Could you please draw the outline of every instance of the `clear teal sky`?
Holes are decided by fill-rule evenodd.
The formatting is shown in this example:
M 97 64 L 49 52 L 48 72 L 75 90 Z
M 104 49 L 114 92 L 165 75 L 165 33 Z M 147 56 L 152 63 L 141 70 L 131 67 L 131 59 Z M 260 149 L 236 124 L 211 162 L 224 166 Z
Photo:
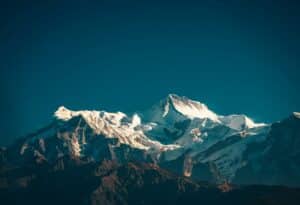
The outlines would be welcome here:
M 41 1 L 21 3 L 1 6 L 0 12 L 1 18 L 0 47 L 1 123 L 1 131 L 0 144 L 8 144 L 14 139 L 42 126 L 51 120 L 52 114 L 59 105 L 64 105 L 72 109 L 94 109 L 130 112 L 147 108 L 170 93 L 187 96 L 205 103 L 218 114 L 244 113 L 259 121 L 276 121 L 288 116 L 293 111 L 300 110 L 299 80 L 300 48 L 300 6 L 294 1 L 240 1 L 236 0 L 220 1 L 174 1 L 143 1 L 105 0 L 103 1 L 71 1 L 53 1 L 47 4 Z

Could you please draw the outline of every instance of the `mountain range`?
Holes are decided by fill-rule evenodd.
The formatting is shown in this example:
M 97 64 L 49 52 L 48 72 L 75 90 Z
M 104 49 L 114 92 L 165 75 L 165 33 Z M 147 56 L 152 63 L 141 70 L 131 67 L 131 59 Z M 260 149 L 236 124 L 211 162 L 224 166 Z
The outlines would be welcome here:
M 20 199 L 33 203 L 30 193 L 39 193 L 36 204 L 43 195 L 39 190 L 46 186 L 48 190 L 61 194 L 60 183 L 68 190 L 62 200 L 82 202 L 78 204 L 154 204 L 150 197 L 158 187 L 167 187 L 162 192 L 166 198 L 153 198 L 160 201 L 167 200 L 171 203 L 180 202 L 191 200 L 204 202 L 211 199 L 210 204 L 218 204 L 222 201 L 229 203 L 259 204 L 261 200 L 267 204 L 273 204 L 272 198 L 267 198 L 278 192 L 284 195 L 277 194 L 278 200 L 285 199 L 286 194 L 295 201 L 299 201 L 295 196 L 299 193 L 297 188 L 286 188 L 277 186 L 300 187 L 300 131 L 300 114 L 295 112 L 279 122 L 269 123 L 254 122 L 251 118 L 243 114 L 220 115 L 209 109 L 207 105 L 175 94 L 170 94 L 147 110 L 130 115 L 120 112 L 92 111 L 88 110 L 74 111 L 62 106 L 55 111 L 53 119 L 49 124 L 34 132 L 18 140 L 9 146 L 0 150 L 0 188 L 2 197 L 11 204 L 17 201 L 11 201 L 13 197 L 10 193 L 17 193 Z M 74 178 L 83 178 L 73 183 Z M 235 197 L 234 193 L 239 193 L 240 197 Z M 136 197 L 133 193 L 138 193 Z M 14 192 L 10 190 L 19 190 Z

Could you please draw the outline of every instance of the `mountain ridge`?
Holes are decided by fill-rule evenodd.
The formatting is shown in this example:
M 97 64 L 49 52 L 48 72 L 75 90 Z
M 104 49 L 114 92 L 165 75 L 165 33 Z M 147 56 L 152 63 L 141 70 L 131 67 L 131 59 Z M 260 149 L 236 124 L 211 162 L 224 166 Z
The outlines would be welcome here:
M 179 176 L 161 168 L 154 164 L 149 163 L 129 162 L 120 164 L 115 161 L 108 160 L 104 160 L 98 163 L 86 161 L 85 159 L 65 157 L 61 158 L 51 165 L 46 162 L 41 162 L 38 164 L 30 164 L 26 167 L 22 167 L 6 175 L 0 172 L 0 197 L 1 203 L 8 204 L 18 204 L 22 203 L 29 204 L 99 204 L 103 205 L 132 204 L 184 204 L 189 203 L 212 204 L 245 204 L 272 205 L 279 204 L 296 205 L 299 201 L 299 188 L 290 188 L 279 186 L 262 186 L 264 185 L 241 186 L 231 185 L 226 183 L 218 186 L 202 181 L 195 181 L 185 177 Z
M 272 173 L 262 174 L 266 156 L 271 156 L 269 152 L 276 152 L 270 148 L 282 149 L 276 144 L 281 138 L 272 138 L 274 128 L 274 124 L 255 123 L 245 115 L 230 115 L 226 116 L 218 115 L 208 109 L 206 105 L 188 98 L 171 94 L 150 109 L 142 113 L 137 112 L 131 116 L 121 112 L 112 113 L 104 111 L 91 111 L 87 110 L 73 111 L 61 106 L 54 114 L 54 121 L 44 129 L 30 135 L 11 146 L 2 155 L 7 155 L 7 161 L 26 164 L 27 159 L 39 158 L 39 160 L 54 161 L 64 155 L 73 155 L 77 157 L 86 157 L 96 161 L 100 161 L 106 158 L 123 162 L 130 160 L 135 160 L 154 163 L 159 165 L 164 164 L 170 164 L 170 170 L 183 175 L 198 179 L 212 174 L 212 180 L 218 183 L 224 183 L 224 181 L 250 183 L 246 180 L 245 169 L 252 174 L 258 183 L 261 174 L 268 180 L 268 184 L 278 184 L 295 185 L 300 184 L 300 179 L 294 183 L 288 180 L 272 179 Z M 281 142 L 289 144 L 297 134 L 297 126 L 299 122 L 297 115 L 293 114 L 294 118 L 287 123 L 281 122 L 279 126 L 288 127 L 287 133 L 291 133 Z M 283 169 L 284 161 L 274 161 L 274 169 Z M 298 160 L 291 161 L 293 167 L 300 167 Z M 278 177 L 287 175 L 280 171 Z M 294 168 L 291 172 L 298 177 Z M 287 152 L 292 151 L 285 147 Z M 288 126 L 293 123 L 297 125 Z M 298 156 L 298 151 L 294 154 Z M 194 111 L 193 115 L 189 114 Z

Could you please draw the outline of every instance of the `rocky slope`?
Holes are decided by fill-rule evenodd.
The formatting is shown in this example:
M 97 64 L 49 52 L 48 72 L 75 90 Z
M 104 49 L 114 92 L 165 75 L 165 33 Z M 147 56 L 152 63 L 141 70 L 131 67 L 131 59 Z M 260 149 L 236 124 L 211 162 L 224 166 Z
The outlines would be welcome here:
M 91 162 L 85 159 L 65 157 L 62 157 L 50 164 L 45 161 L 35 161 L 25 166 L 18 167 L 2 168 L 0 174 L 0 198 L 1 204 L 74 204 L 108 205 L 125 204 L 216 204 L 242 204 L 271 205 L 286 204 L 288 205 L 299 204 L 300 198 L 300 189 L 272 186 L 234 186 L 226 184 L 218 186 L 202 182 L 193 181 L 189 178 L 177 176 L 161 168 L 154 164 L 146 163 L 131 162 L 120 164 L 115 161 L 107 160 L 100 162 Z
M 105 159 L 112 160 L 122 163 L 133 161 L 156 164 L 180 175 L 221 184 L 225 182 L 244 184 L 260 184 L 300 186 L 299 136 L 300 119 L 299 114 L 295 113 L 287 119 L 272 124 L 256 123 L 245 115 L 233 115 L 225 116 L 219 115 L 209 109 L 205 104 L 183 97 L 171 94 L 145 112 L 139 112 L 130 116 L 121 112 L 111 113 L 104 111 L 72 111 L 62 106 L 55 112 L 53 122 L 38 131 L 20 139 L 10 146 L 0 150 L 0 167 L 21 167 L 32 162 L 41 162 L 54 163 L 59 159 L 68 156 L 86 160 L 90 162 L 100 162 Z

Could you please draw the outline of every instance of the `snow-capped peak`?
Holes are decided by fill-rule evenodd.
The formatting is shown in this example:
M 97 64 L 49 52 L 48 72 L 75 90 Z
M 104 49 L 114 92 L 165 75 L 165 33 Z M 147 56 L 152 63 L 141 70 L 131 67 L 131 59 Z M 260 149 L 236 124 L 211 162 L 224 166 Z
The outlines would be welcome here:
M 54 114 L 55 117 L 60 120 L 67 121 L 74 117 L 80 116 L 84 118 L 90 125 L 96 126 L 100 118 L 105 120 L 108 121 L 113 124 L 118 125 L 120 124 L 122 119 L 126 117 L 127 117 L 125 113 L 119 112 L 113 113 L 102 111 L 89 110 L 73 111 L 63 106 L 60 106 Z
M 293 112 L 293 114 L 295 117 L 300 119 L 300 112 Z
M 188 98 L 183 96 L 179 96 L 175 94 L 169 94 L 165 99 L 161 100 L 159 104 L 154 105 L 150 110 L 146 111 L 143 115 L 145 117 L 144 120 L 150 122 L 157 122 L 163 124 L 168 124 L 187 119 L 208 119 L 215 123 L 222 124 L 233 129 L 238 130 L 249 129 L 257 127 L 265 126 L 267 124 L 261 123 L 256 123 L 248 117 L 244 115 L 230 115 L 226 116 L 218 115 L 214 112 L 209 109 L 206 105 L 202 103 Z
M 180 147 L 177 145 L 164 145 L 159 142 L 150 139 L 144 134 L 142 129 L 140 125 L 141 121 L 140 117 L 136 113 L 130 118 L 125 114 L 121 112 L 112 113 L 103 111 L 91 111 L 87 110 L 79 111 L 74 111 L 70 110 L 63 106 L 61 106 L 53 115 L 59 120 L 68 121 L 74 117 L 81 116 L 94 132 L 99 135 L 102 135 L 108 138 L 119 138 L 120 143 L 129 145 L 132 147 L 145 150 L 151 149 L 164 150 L 170 150 Z
M 267 124 L 263 123 L 256 123 L 251 119 L 248 117 L 244 115 L 238 115 L 234 114 L 232 115 L 224 116 L 220 116 L 219 118 L 223 124 L 224 123 L 227 126 L 233 129 L 238 130 L 249 129 L 257 127 L 265 126 Z
M 210 119 L 213 121 L 219 121 L 218 119 L 218 115 L 213 112 L 214 111 L 209 110 L 207 106 L 206 105 L 183 96 L 182 97 L 175 94 L 169 94 L 167 98 L 168 99 L 167 104 L 168 106 L 172 106 L 176 111 L 187 117 L 192 119 L 195 118 L 201 118 L 199 119 L 206 118 Z
M 208 108 L 205 104 L 192 100 L 186 97 L 175 95 L 177 94 L 169 94 L 167 97 L 161 100 L 156 104 L 149 109 L 142 113 L 144 123 L 145 122 L 152 122 L 162 124 L 171 124 L 175 122 L 189 119 L 192 120 L 197 118 L 200 119 L 209 119 L 214 122 L 220 123 L 219 119 L 217 114 L 210 110 Z
M 58 119 L 66 121 L 72 118 L 73 117 L 72 115 L 72 111 L 63 106 L 61 106 L 55 111 L 54 116 Z
M 212 161 L 217 162 L 216 166 L 220 169 L 220 173 L 230 179 L 234 176 L 236 171 L 241 167 L 241 157 L 251 139 L 256 140 L 254 136 L 260 136 L 264 137 L 268 131 L 268 126 L 259 128 L 266 124 L 260 123 L 256 123 L 251 119 L 244 115 L 230 115 L 226 116 L 218 115 L 209 109 L 205 104 L 183 97 L 174 94 L 170 94 L 150 109 L 144 113 L 137 113 L 130 116 L 120 112 L 112 112 L 88 110 L 84 110 L 74 111 L 62 106 L 58 108 L 54 115 L 58 123 L 54 123 L 55 129 L 41 137 L 46 140 L 47 136 L 52 136 L 55 131 L 57 138 L 66 140 L 62 146 L 68 146 L 71 153 L 77 156 L 88 156 L 90 155 L 96 159 L 99 158 L 99 147 L 103 144 L 108 145 L 108 149 L 113 159 L 121 149 L 130 148 L 139 149 L 138 153 L 142 153 L 145 159 L 149 157 L 157 162 L 174 160 L 179 157 L 183 156 L 187 153 L 195 163 L 206 163 Z M 24 153 L 28 148 L 28 144 L 24 144 L 20 153 Z M 295 116 L 299 116 L 299 113 L 294 113 Z M 58 150 L 59 154 L 64 151 Z M 262 141 L 264 138 L 257 138 Z M 215 146 L 219 148 L 215 151 Z M 104 142 L 101 138 L 105 138 Z

